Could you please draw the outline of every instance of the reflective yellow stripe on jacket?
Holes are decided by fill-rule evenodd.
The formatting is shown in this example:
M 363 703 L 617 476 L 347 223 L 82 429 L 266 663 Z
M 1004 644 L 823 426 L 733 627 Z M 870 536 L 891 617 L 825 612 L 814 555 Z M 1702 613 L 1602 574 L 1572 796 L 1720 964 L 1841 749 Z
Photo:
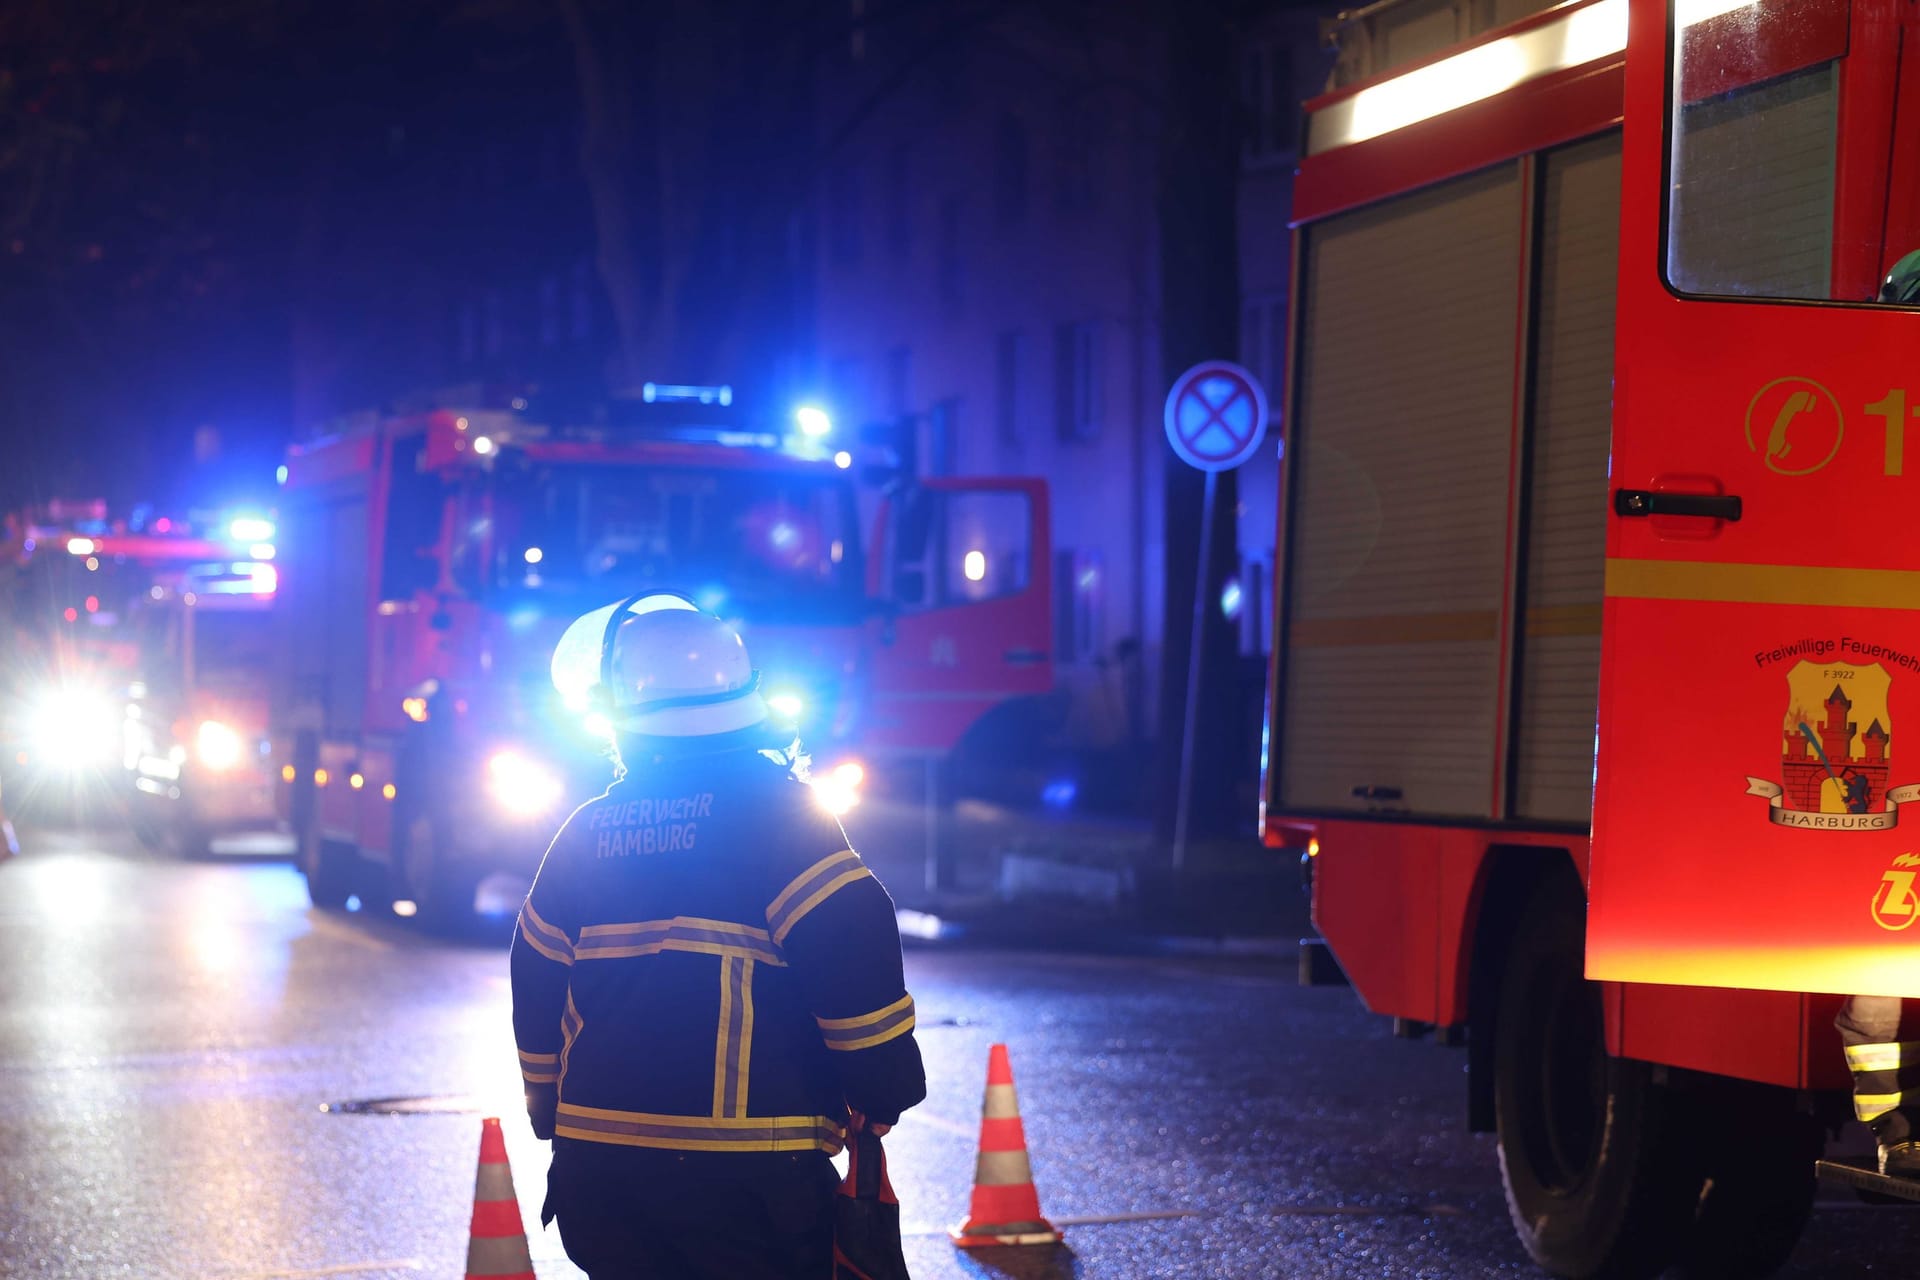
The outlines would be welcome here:
M 844 1147 L 844 1128 L 826 1116 L 753 1117 L 679 1116 L 584 1107 L 562 1102 L 558 1108 L 557 1137 L 681 1151 L 780 1152 L 819 1150 L 835 1155 Z
M 815 1018 L 828 1049 L 839 1051 L 854 1051 L 885 1043 L 911 1031 L 915 1025 L 914 1001 L 910 994 L 878 1010 L 854 1017 L 838 1019 Z
M 542 919 L 529 898 L 523 906 L 520 917 L 520 932 L 523 939 L 535 950 L 549 959 L 565 965 L 571 965 L 574 958 L 574 947 L 567 934 Z
M 853 850 L 845 849 L 820 860 L 792 880 L 766 910 L 773 943 L 781 944 L 801 919 L 840 889 L 871 874 Z

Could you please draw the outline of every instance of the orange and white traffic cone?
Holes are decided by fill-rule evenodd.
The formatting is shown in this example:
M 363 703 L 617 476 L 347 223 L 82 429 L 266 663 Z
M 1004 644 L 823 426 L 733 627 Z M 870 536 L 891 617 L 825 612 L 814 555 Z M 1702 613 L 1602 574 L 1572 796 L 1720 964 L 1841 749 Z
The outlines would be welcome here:
M 968 1219 L 949 1233 L 957 1246 L 967 1248 L 998 1245 L 1045 1244 L 1061 1241 L 1060 1232 L 1042 1216 L 1034 1184 L 1006 1045 L 996 1044 L 991 1047 L 983 1107 L 976 1177 Z
M 487 1117 L 483 1122 L 466 1272 L 466 1280 L 536 1280 L 520 1210 L 515 1196 L 500 1119 Z

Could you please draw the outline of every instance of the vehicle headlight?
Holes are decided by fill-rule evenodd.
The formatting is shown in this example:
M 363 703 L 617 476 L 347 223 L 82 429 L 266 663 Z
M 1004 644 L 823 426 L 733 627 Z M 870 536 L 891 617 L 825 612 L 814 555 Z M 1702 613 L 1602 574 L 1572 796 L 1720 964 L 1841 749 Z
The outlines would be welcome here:
M 76 768 L 113 756 L 121 744 L 123 719 L 117 717 L 109 700 L 97 691 L 81 688 L 65 688 L 48 692 L 34 703 L 27 725 L 32 752 L 57 767 Z
M 865 776 L 865 769 L 858 761 L 848 760 L 838 763 L 829 769 L 814 773 L 808 778 L 817 803 L 828 812 L 840 817 L 858 805 Z
M 217 720 L 206 720 L 199 725 L 195 738 L 195 752 L 198 762 L 205 767 L 217 772 L 229 770 L 239 764 L 244 752 L 244 743 L 239 733 L 230 726 Z
M 805 701 L 799 694 L 790 690 L 781 690 L 767 694 L 766 702 L 769 709 L 784 720 L 797 721 L 805 710 Z
M 516 750 L 506 749 L 495 752 L 488 760 L 486 768 L 489 787 L 495 802 L 504 810 L 515 817 L 530 818 L 550 812 L 561 800 L 564 790 L 562 780 L 549 769 Z

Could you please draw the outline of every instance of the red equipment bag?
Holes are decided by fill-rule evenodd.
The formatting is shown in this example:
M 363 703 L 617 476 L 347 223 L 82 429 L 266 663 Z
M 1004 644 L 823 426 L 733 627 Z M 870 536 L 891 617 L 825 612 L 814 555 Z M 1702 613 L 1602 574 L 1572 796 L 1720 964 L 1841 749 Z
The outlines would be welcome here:
M 851 1134 L 848 1171 L 835 1196 L 835 1230 L 833 1280 L 911 1280 L 903 1257 L 899 1202 L 888 1177 L 881 1139 L 863 1125 Z

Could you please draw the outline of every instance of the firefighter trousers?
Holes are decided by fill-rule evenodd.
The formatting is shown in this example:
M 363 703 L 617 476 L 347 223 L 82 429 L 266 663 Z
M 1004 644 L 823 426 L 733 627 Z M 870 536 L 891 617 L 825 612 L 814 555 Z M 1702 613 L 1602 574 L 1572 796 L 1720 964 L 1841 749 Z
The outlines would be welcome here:
M 1849 996 L 1836 1020 L 1853 1082 L 1856 1116 L 1870 1125 L 1883 1145 L 1920 1138 L 1920 1009 L 1896 996 Z
M 840 1179 L 824 1152 L 745 1154 L 661 1151 L 557 1138 L 544 1217 L 556 1217 L 566 1255 L 593 1280 L 822 1280 L 832 1272 L 833 1196 Z

